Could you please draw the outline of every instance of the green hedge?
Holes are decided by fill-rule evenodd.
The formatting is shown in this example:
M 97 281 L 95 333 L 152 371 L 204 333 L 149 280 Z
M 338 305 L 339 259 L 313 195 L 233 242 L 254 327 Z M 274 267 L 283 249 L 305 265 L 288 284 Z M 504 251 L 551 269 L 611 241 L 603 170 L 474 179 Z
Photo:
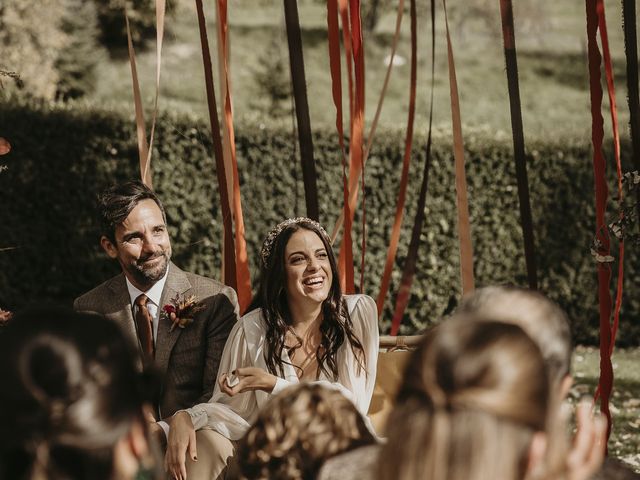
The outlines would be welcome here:
M 111 183 L 138 177 L 134 121 L 115 113 L 80 107 L 56 107 L 8 102 L 0 107 L 0 134 L 12 141 L 13 151 L 1 159 L 9 168 L 0 174 L 0 248 L 17 247 L 0 253 L 0 306 L 13 309 L 41 302 L 70 303 L 72 299 L 119 270 L 99 249 L 93 206 L 95 192 Z M 566 309 L 572 318 L 576 342 L 596 344 L 598 333 L 596 267 L 588 251 L 594 224 L 592 166 L 588 138 L 556 144 L 529 142 L 529 170 L 541 289 Z M 215 277 L 219 277 L 221 226 L 215 174 L 207 125 L 200 120 L 164 114 L 158 125 L 153 164 L 155 187 L 166 204 L 176 264 L 186 269 Z M 517 198 L 510 140 L 486 132 L 466 130 L 465 141 L 476 280 L 477 286 L 503 282 L 526 283 Z M 287 126 L 266 127 L 253 124 L 236 124 L 236 142 L 251 270 L 255 278 L 260 240 L 277 220 L 304 212 L 304 189 L 294 148 L 296 139 Z M 453 163 L 448 134 L 440 132 L 435 135 L 434 158 L 416 280 L 402 331 L 411 334 L 431 323 L 453 306 L 460 295 Z M 364 290 L 376 297 L 394 215 L 404 136 L 401 131 L 379 131 L 366 170 L 367 260 Z M 335 132 L 323 129 L 314 133 L 321 220 L 330 229 L 338 216 L 342 199 L 340 159 Z M 627 251 L 624 301 L 619 344 L 639 345 L 640 275 L 638 251 Z M 391 291 L 396 292 L 409 239 L 424 156 L 425 133 L 417 133 L 407 206 Z M 392 303 L 389 299 L 381 326 L 384 332 L 389 327 Z M 357 244 L 361 236 L 359 212 L 355 220 Z

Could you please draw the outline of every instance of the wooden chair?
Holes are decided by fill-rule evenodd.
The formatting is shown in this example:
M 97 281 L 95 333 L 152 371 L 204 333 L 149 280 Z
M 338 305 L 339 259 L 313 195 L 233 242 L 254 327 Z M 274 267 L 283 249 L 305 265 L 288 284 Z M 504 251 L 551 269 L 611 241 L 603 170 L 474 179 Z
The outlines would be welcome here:
M 400 385 L 406 364 L 413 349 L 421 342 L 422 335 L 414 336 L 380 336 L 376 381 L 368 415 L 371 420 L 376 431 L 380 436 L 384 436 L 387 418 L 393 407 L 397 391 Z

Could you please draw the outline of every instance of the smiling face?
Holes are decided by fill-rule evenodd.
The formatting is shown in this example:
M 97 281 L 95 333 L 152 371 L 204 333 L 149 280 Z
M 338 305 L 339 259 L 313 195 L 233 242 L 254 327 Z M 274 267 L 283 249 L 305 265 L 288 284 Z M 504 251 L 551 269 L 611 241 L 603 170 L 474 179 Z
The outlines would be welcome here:
M 285 266 L 287 299 L 289 303 L 322 303 L 328 297 L 332 284 L 333 277 L 328 253 L 322 239 L 314 232 L 301 227 L 291 235 L 285 248 L 284 262 Z
M 133 285 L 145 292 L 166 274 L 171 254 L 171 247 L 166 224 L 160 209 L 153 199 L 146 199 L 139 202 L 122 223 L 115 227 L 115 244 L 104 235 L 101 239 L 101 245 L 108 255 L 119 262 L 125 275 Z

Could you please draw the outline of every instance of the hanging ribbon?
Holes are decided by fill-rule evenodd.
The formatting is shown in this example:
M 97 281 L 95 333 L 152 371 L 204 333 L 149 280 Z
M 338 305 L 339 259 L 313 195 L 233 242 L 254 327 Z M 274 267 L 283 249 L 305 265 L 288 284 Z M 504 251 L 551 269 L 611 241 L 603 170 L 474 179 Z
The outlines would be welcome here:
M 410 298 L 411 288 L 416 269 L 421 234 L 425 219 L 425 209 L 431 160 L 433 103 L 435 80 L 435 0 L 430 0 L 431 28 L 431 84 L 430 101 L 429 122 L 426 149 L 426 155 L 421 185 L 411 238 L 399 288 L 397 295 L 390 335 L 397 335 L 407 306 Z
M 230 194 L 229 203 L 229 207 L 231 212 L 232 220 L 234 216 L 234 204 L 233 200 L 234 184 L 232 153 L 232 148 L 226 119 L 227 97 L 228 90 L 226 70 L 226 61 L 228 50 L 225 37 L 226 27 L 222 27 L 222 23 L 227 20 L 221 17 L 221 10 L 217 0 L 214 0 L 215 6 L 216 22 L 218 61 L 216 62 L 218 67 L 219 89 L 219 98 L 221 98 L 222 106 L 220 114 L 222 115 L 221 128 L 222 149 L 225 168 L 227 190 Z
M 638 74 L 638 61 L 637 40 L 636 17 L 636 9 L 635 0 L 622 0 L 623 23 L 624 39 L 626 62 L 627 94 L 630 116 L 630 126 L 632 150 L 633 164 L 635 170 L 640 171 L 640 100 Z M 640 188 L 637 192 L 637 203 L 640 204 Z M 638 210 L 639 220 L 640 223 L 640 210 Z
M 337 0 L 327 0 L 327 9 L 328 39 L 331 78 L 332 82 L 332 96 L 336 111 L 336 125 L 342 158 L 343 202 L 343 216 L 348 220 L 343 235 L 341 253 L 345 253 L 339 257 L 340 284 L 345 291 L 349 287 L 353 289 L 354 282 L 353 275 L 353 268 L 346 268 L 347 264 L 353 266 L 352 242 L 351 233 L 351 216 L 349 210 L 349 191 L 347 177 L 347 168 L 346 151 L 344 139 L 343 120 L 341 75 L 339 33 L 338 6 Z
M 383 272 L 379 294 L 377 298 L 377 308 L 380 316 L 383 312 L 385 299 L 388 291 L 400 236 L 406 198 L 406 193 L 408 184 L 412 145 L 415 113 L 416 88 L 417 74 L 417 40 L 416 11 L 415 0 L 411 0 L 410 8 L 411 20 L 411 59 L 410 82 L 409 107 L 403 159 L 403 165 L 401 174 L 394 223 L 392 228 L 391 237 Z
M 150 167 L 158 112 L 158 103 L 160 87 L 161 58 L 164 32 L 164 28 L 166 8 L 166 0 L 156 0 L 156 79 L 154 105 L 152 116 L 151 129 L 149 141 L 149 145 L 143 178 L 148 177 L 151 183 L 151 176 Z
M 449 29 L 446 6 L 446 0 L 442 0 L 445 19 L 448 59 L 453 135 L 454 143 L 455 177 L 456 194 L 458 218 L 458 230 L 460 249 L 460 264 L 463 295 L 469 293 L 474 290 L 473 257 L 468 207 L 463 140 L 455 66 L 452 46 Z
M 350 0 L 350 8 L 352 43 L 354 60 L 355 82 L 354 109 L 354 119 L 351 137 L 350 154 L 352 165 L 349 174 L 354 176 L 355 182 L 361 174 L 362 202 L 362 229 L 360 283 L 360 292 L 364 291 L 365 256 L 366 250 L 366 212 L 365 189 L 365 169 L 363 152 L 364 136 L 365 82 L 365 67 L 364 46 L 362 34 L 362 25 L 360 13 L 360 0 Z
M 222 267 L 224 284 L 237 288 L 236 266 L 232 219 L 227 184 L 222 142 L 220 134 L 220 125 L 217 113 L 217 109 L 213 79 L 211 58 L 208 41 L 205 17 L 201 0 L 195 0 L 197 12 L 203 59 L 206 92 L 213 147 L 216 164 L 216 171 L 218 182 L 223 230 L 223 263 Z
M 360 8 L 360 0 L 354 0 L 339 0 L 338 5 L 342 20 L 342 26 L 348 76 L 350 108 L 351 113 L 350 122 L 349 179 L 349 192 L 354 190 L 364 170 L 363 144 L 365 89 L 364 66 L 364 51 L 362 39 Z M 352 257 L 352 245 L 345 240 L 351 237 L 351 232 L 345 232 L 340 250 L 338 263 L 340 268 L 341 283 L 344 280 L 346 294 L 355 292 L 355 286 L 347 279 L 353 275 L 346 270 L 353 270 L 353 262 L 346 257 Z M 363 192 L 362 207 L 363 211 L 362 220 L 361 268 L 360 289 L 364 287 L 365 253 L 366 249 L 366 216 L 365 201 Z M 349 203 L 350 220 L 353 219 L 355 208 L 355 200 L 353 204 Z M 345 222 L 345 230 L 351 227 L 352 222 Z M 364 193 L 364 174 L 362 180 L 362 187 Z M 352 76 L 352 61 L 354 74 Z
M 125 19 L 127 34 L 129 58 L 132 72 L 133 88 L 136 123 L 141 179 L 150 188 L 152 188 L 152 180 L 150 166 L 157 120 L 160 85 L 161 59 L 162 48 L 164 33 L 164 24 L 166 9 L 166 0 L 156 0 L 155 4 L 156 10 L 156 79 L 154 105 L 152 114 L 151 131 L 149 139 L 149 144 L 147 144 L 145 123 L 136 65 L 135 55 L 127 12 L 125 7 Z
M 358 181 L 364 167 L 363 162 L 364 95 L 364 53 L 362 39 L 360 11 L 360 0 L 349 0 L 348 5 L 346 0 L 339 0 L 339 8 L 341 15 L 349 84 L 349 93 L 351 113 L 350 124 L 349 171 L 349 187 Z M 346 232 L 347 229 L 351 229 L 351 222 L 345 222 L 345 230 L 339 256 L 339 262 L 341 281 L 345 287 L 345 293 L 352 293 L 356 291 L 353 282 L 349 280 L 353 275 L 353 261 L 349 261 L 348 257 L 352 257 L 352 245 L 346 241 L 351 238 L 351 231 Z M 364 273 L 364 258 L 366 246 L 366 233 L 365 202 L 363 197 L 363 219 L 361 273 L 360 286 L 363 287 Z M 348 209 L 352 220 L 354 213 L 354 207 Z M 353 69 L 354 75 L 351 74 L 352 63 L 353 61 Z
M 521 228 L 523 233 L 525 258 L 529 287 L 537 290 L 537 272 L 534 239 L 527 173 L 519 84 L 513 13 L 511 0 L 500 0 L 504 49 L 510 106 L 512 131 L 519 203 Z
M 349 102 L 350 124 L 350 133 L 351 135 L 354 113 L 354 90 L 353 69 L 352 46 L 351 30 L 349 16 L 349 9 L 348 0 L 338 0 L 338 7 L 342 24 L 342 31 L 343 43 L 345 51 L 345 62 L 347 73 Z
M 225 165 L 225 173 L 232 172 L 233 197 L 233 217 L 235 221 L 235 249 L 237 284 L 236 282 L 240 314 L 244 313 L 251 302 L 251 284 L 245 234 L 245 230 L 242 207 L 233 122 L 230 80 L 228 62 L 228 29 L 227 0 L 218 0 L 217 5 L 218 27 L 222 53 L 220 61 L 223 67 L 224 87 L 224 119 L 226 139 L 230 153 L 229 157 L 230 163 Z
M 616 167 L 618 198 L 618 204 L 620 215 L 622 215 L 624 199 L 624 194 L 622 182 L 623 177 L 621 163 L 620 143 L 619 126 L 615 93 L 613 69 L 609 46 L 606 22 L 604 0 L 598 0 L 597 8 L 598 12 L 599 31 L 602 45 L 606 79 L 612 126 L 614 145 L 614 155 Z M 619 240 L 618 271 L 616 293 L 616 299 L 614 309 L 610 350 L 609 355 L 612 354 L 619 324 L 619 319 L 621 307 L 623 290 L 624 268 L 624 240 Z
M 393 38 L 389 62 L 378 101 L 375 114 L 367 138 L 367 143 L 363 155 L 363 164 L 366 164 L 375 135 L 384 100 L 385 99 L 391 72 L 393 68 L 393 63 L 397 49 L 404 9 L 404 0 L 399 0 L 398 8 L 396 18 L 396 24 Z M 349 188 L 350 192 L 349 200 L 350 204 L 350 210 L 354 210 L 359 190 L 359 186 L 357 182 Z M 331 236 L 332 243 L 336 239 L 338 234 L 344 223 L 344 212 L 342 212 L 335 224 Z
M 594 172 L 596 215 L 596 236 L 602 245 L 599 253 L 608 255 L 610 251 L 609 239 L 605 222 L 605 215 L 608 191 L 605 175 L 605 161 L 602 149 L 603 138 L 604 134 L 601 107 L 603 93 L 600 81 L 600 66 L 601 58 L 597 42 L 598 18 L 598 11 L 597 0 L 586 0 L 586 7 L 590 96 L 592 123 L 593 166 Z M 612 307 L 609 286 L 611 272 L 609 266 L 604 263 L 598 263 L 598 290 L 600 321 L 600 377 L 598 389 L 601 397 L 600 408 L 602 413 L 608 418 L 608 436 L 611 428 L 611 415 L 609 407 L 609 400 L 612 389 L 613 379 L 613 373 L 610 355 L 611 343 L 611 332 L 610 319 Z
M 137 139 L 138 147 L 140 170 L 141 181 L 150 188 L 152 188 L 152 182 L 150 169 L 147 164 L 149 148 L 147 143 L 145 123 L 138 78 L 135 55 L 127 12 L 125 6 L 125 21 L 127 33 L 128 51 L 132 77 L 132 82 L 134 101 Z
M 307 216 L 317 221 L 319 218 L 318 195 L 316 181 L 316 174 L 307 95 L 300 25 L 296 0 L 284 0 L 284 5 L 290 64 L 297 122 L 303 178 Z

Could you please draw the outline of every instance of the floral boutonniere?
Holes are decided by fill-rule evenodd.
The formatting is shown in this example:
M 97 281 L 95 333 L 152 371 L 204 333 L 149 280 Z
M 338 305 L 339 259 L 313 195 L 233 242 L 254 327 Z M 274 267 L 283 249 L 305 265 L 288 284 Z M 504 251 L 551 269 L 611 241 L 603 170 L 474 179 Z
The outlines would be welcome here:
M 163 318 L 169 319 L 172 323 L 170 331 L 172 331 L 177 327 L 183 329 L 194 321 L 194 315 L 206 308 L 198 303 L 195 295 L 185 296 L 181 297 L 178 293 L 171 301 L 170 303 L 163 306 L 162 311 Z
M 4 326 L 9 323 L 12 317 L 12 312 L 3 310 L 0 307 L 0 327 Z

